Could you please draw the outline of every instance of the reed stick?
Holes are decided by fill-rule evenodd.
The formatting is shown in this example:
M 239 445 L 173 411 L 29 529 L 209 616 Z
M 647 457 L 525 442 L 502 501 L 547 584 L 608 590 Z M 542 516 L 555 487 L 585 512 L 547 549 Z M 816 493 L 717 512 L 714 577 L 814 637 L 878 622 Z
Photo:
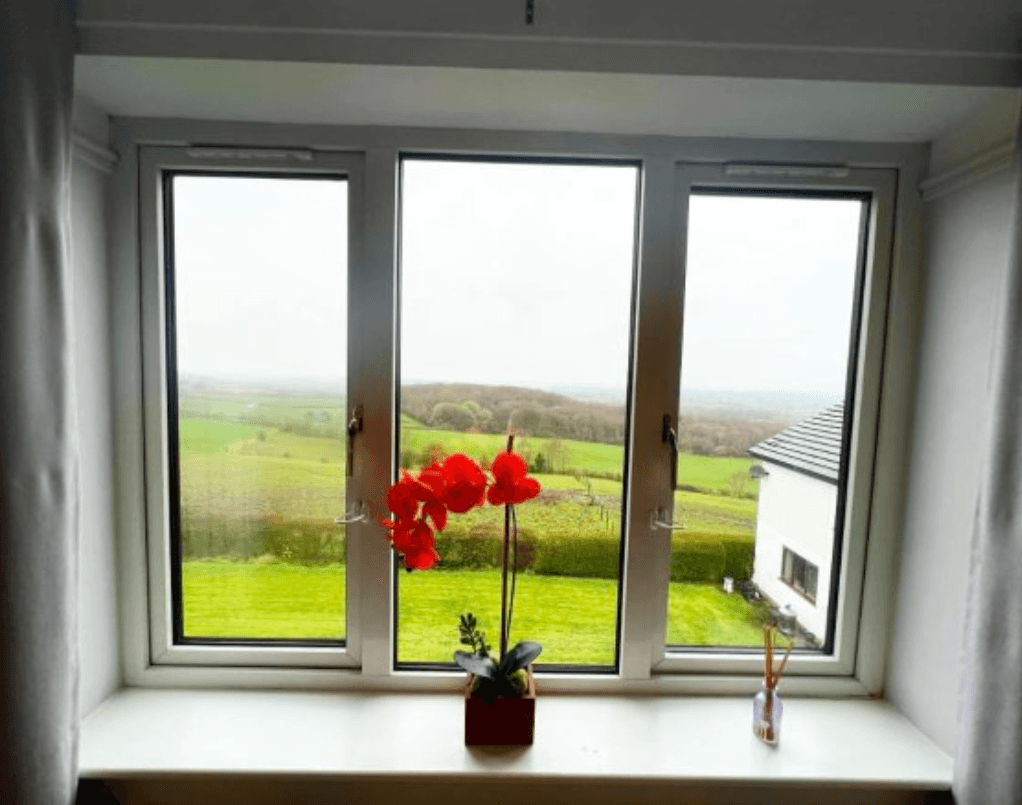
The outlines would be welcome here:
M 792 651 L 795 642 L 790 640 L 781 663 L 774 675 L 774 686 L 775 688 L 785 668 Z

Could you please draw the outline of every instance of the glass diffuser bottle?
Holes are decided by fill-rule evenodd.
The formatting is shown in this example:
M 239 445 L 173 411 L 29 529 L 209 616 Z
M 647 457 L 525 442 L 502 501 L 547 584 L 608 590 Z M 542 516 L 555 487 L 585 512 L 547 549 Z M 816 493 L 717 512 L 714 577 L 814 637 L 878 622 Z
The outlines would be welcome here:
M 793 643 L 789 643 L 787 650 L 776 672 L 773 669 L 773 645 L 774 641 L 773 628 L 768 626 L 764 628 L 764 679 L 760 690 L 753 699 L 753 731 L 757 738 L 771 746 L 777 746 L 779 739 L 783 704 L 777 691 L 777 684 L 789 658 Z

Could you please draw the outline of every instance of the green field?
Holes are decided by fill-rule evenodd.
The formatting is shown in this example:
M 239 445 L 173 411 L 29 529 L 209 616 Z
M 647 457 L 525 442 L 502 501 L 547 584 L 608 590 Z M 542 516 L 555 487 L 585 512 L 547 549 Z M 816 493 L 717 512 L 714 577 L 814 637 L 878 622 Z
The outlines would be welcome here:
M 224 453 L 229 451 L 232 445 L 256 438 L 260 429 L 256 426 L 235 423 L 182 418 L 179 423 L 179 440 L 182 456 Z
M 308 519 L 332 519 L 344 496 L 344 472 L 345 446 L 340 439 L 311 437 L 268 427 L 190 419 L 180 420 L 182 493 L 187 508 L 203 511 L 210 508 L 219 511 L 235 503 L 242 507 L 239 515 L 262 512 L 266 507 L 256 502 L 273 498 L 281 516 Z M 702 492 L 677 492 L 676 505 L 692 523 L 729 521 L 746 527 L 755 520 L 755 499 L 728 496 L 734 475 L 747 473 L 752 460 L 737 458 L 713 458 L 683 453 L 679 465 L 679 482 Z M 504 442 L 504 437 L 428 430 L 408 431 L 425 446 L 442 443 L 447 453 L 462 451 L 474 457 L 492 459 Z M 571 493 L 581 501 L 589 491 L 609 506 L 612 498 L 621 498 L 621 482 L 604 478 L 585 478 L 569 474 L 536 474 L 545 490 Z M 595 472 L 607 474 L 620 473 L 621 448 L 614 445 L 561 441 L 565 453 Z M 522 440 L 524 450 L 534 441 L 541 450 L 548 440 Z
M 516 441 L 516 449 L 527 455 L 543 453 L 548 457 L 556 473 L 570 478 L 576 475 L 592 475 L 594 481 L 611 477 L 620 479 L 623 473 L 624 451 L 620 445 L 616 445 L 561 439 L 521 438 Z M 433 446 L 439 446 L 447 454 L 460 452 L 478 460 L 492 460 L 493 456 L 506 447 L 506 436 L 491 434 L 474 434 L 451 431 L 425 429 L 417 423 L 403 432 L 402 452 L 407 450 L 419 455 Z M 684 452 L 679 458 L 678 473 L 678 484 L 717 494 L 732 494 L 733 477 L 740 475 L 747 477 L 749 468 L 754 463 L 750 458 L 701 456 Z M 756 485 L 750 481 L 745 492 L 754 499 Z M 551 455 L 551 440 L 556 443 Z
M 270 396 L 252 401 L 202 398 L 212 416 L 246 416 L 245 424 L 183 416 L 180 458 L 183 523 L 192 549 L 184 573 L 187 634 L 245 637 L 338 638 L 344 619 L 344 570 L 333 562 L 343 554 L 343 542 L 329 555 L 304 553 L 305 546 L 329 545 L 344 536 L 332 521 L 344 509 L 346 448 L 341 438 L 316 435 L 342 408 L 329 400 L 302 400 L 289 408 L 280 399 Z M 522 537 L 543 541 L 543 563 L 526 565 L 556 576 L 521 574 L 516 634 L 543 642 L 546 661 L 606 665 L 613 663 L 617 599 L 616 575 L 621 525 L 623 451 L 620 446 L 563 440 L 521 439 L 516 444 L 527 456 L 549 450 L 566 471 L 536 475 L 544 490 L 538 499 L 518 509 Z M 488 623 L 497 619 L 499 588 L 494 570 L 465 570 L 490 564 L 458 564 L 456 553 L 476 539 L 492 539 L 501 530 L 502 512 L 487 506 L 453 518 L 445 535 L 449 560 L 462 569 L 399 576 L 400 624 L 398 651 L 402 662 L 449 660 L 452 628 L 461 612 L 471 610 Z M 735 476 L 746 476 L 751 459 L 681 455 L 674 518 L 686 527 L 672 537 L 676 560 L 686 544 L 692 543 L 718 579 L 726 556 L 739 556 L 738 573 L 742 566 L 741 553 L 722 554 L 727 539 L 749 551 L 754 538 L 756 515 L 755 485 L 735 483 Z M 728 596 L 712 585 L 671 583 L 668 641 L 698 645 L 759 645 L 758 612 L 738 596 Z M 405 448 L 425 455 L 433 445 L 488 461 L 506 445 L 504 436 L 433 430 L 403 416 Z M 707 576 L 671 571 L 674 578 L 694 582 Z M 369 501 L 374 512 L 382 515 L 386 508 L 381 489 L 380 499 Z M 251 424 L 256 416 L 292 424 L 271 425 Z M 215 558 L 232 554 L 247 561 L 219 561 Z M 245 539 L 247 553 L 231 549 Z
M 185 562 L 183 568 L 185 635 L 211 637 L 338 639 L 343 636 L 345 575 L 344 566 L 305 567 L 300 565 L 214 562 Z M 604 665 L 613 664 L 617 583 L 611 580 L 524 576 L 519 579 L 512 640 L 533 639 L 544 644 L 543 662 Z M 402 574 L 399 601 L 398 657 L 401 662 L 448 662 L 456 646 L 457 617 L 463 612 L 474 611 L 493 643 L 499 628 L 500 573 L 494 571 L 430 572 Z M 694 645 L 761 645 L 760 613 L 737 595 L 727 595 L 715 586 L 671 584 L 667 643 Z

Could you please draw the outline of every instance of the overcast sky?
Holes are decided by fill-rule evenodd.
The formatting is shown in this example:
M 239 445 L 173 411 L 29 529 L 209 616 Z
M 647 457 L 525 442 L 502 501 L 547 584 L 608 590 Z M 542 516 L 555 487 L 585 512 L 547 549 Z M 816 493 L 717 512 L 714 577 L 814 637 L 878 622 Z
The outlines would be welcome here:
M 625 386 L 635 241 L 637 170 L 630 167 L 409 160 L 402 166 L 401 369 L 406 382 L 436 381 L 505 384 L 544 388 L 621 389 Z M 337 180 L 176 177 L 174 186 L 175 254 L 179 372 L 184 375 L 339 383 L 345 374 L 346 184 Z M 859 201 L 698 195 L 691 200 L 682 388 L 840 393 L 844 386 L 860 212 Z

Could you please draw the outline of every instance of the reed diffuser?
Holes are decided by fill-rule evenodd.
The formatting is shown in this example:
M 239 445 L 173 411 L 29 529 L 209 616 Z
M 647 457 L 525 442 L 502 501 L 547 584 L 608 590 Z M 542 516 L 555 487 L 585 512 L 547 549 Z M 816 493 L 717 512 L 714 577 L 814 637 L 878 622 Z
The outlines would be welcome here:
M 775 747 L 778 743 L 783 705 L 777 690 L 777 685 L 789 659 L 793 643 L 790 642 L 778 668 L 774 670 L 774 628 L 767 625 L 764 629 L 764 678 L 762 688 L 754 697 L 753 732 L 762 742 Z

